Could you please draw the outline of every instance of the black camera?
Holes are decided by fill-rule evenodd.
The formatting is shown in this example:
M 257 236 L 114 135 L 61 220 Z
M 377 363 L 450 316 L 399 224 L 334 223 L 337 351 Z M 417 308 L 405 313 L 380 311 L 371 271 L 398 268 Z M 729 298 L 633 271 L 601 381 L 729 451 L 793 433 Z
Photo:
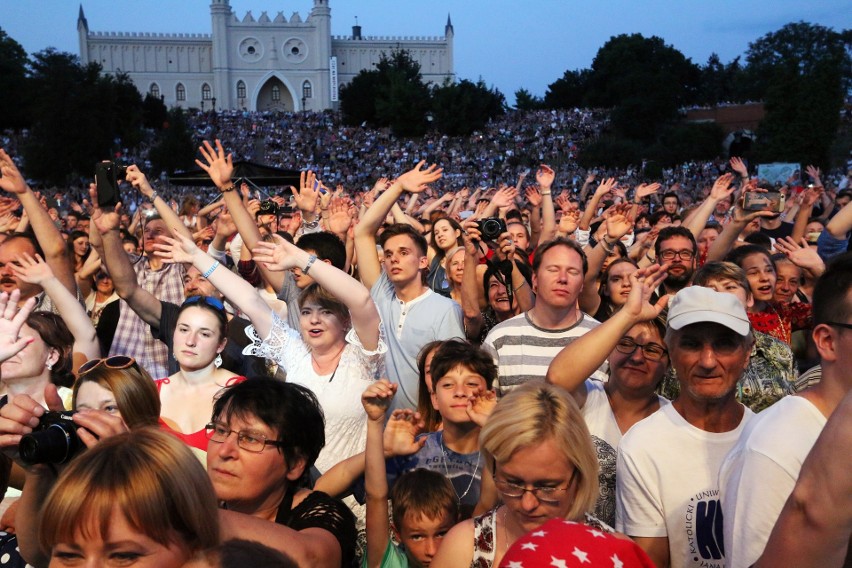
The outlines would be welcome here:
M 279 207 L 275 201 L 269 200 L 261 201 L 260 206 L 258 210 L 257 215 L 278 215 Z
M 19 444 L 19 453 L 21 460 L 28 464 L 50 463 L 55 464 L 67 463 L 85 446 L 77 434 L 77 425 L 73 423 L 72 418 L 74 411 L 47 411 L 41 418 L 38 426 L 29 434 L 23 436 Z
M 496 217 L 490 217 L 478 221 L 477 225 L 483 240 L 490 241 L 496 241 L 502 233 L 507 232 L 507 225 L 503 219 Z
M 95 174 L 98 196 L 98 202 L 100 209 L 113 208 L 120 200 L 120 196 L 118 188 L 120 181 L 126 178 L 127 166 L 119 164 L 113 161 L 105 160 L 95 165 Z

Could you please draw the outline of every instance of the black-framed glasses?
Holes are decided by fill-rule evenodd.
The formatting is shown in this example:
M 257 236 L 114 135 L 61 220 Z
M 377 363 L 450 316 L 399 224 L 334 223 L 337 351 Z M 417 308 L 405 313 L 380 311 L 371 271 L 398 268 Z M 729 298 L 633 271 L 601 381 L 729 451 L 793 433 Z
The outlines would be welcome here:
M 826 324 L 827 325 L 840 327 L 846 329 L 852 329 L 852 324 L 838 322 L 834 322 L 828 321 L 830 322 L 825 322 Z
M 186 298 L 182 305 L 191 305 L 202 302 L 216 309 L 224 312 L 225 308 L 223 302 L 217 298 L 210 296 L 197 295 Z
M 529 492 L 539 501 L 543 503 L 554 504 L 559 503 L 564 494 L 570 489 L 577 474 L 577 469 L 575 468 L 565 487 L 535 486 L 529 488 L 525 485 L 510 482 L 499 477 L 495 473 L 494 480 L 495 484 L 498 490 L 504 497 L 511 498 L 522 498 L 525 493 Z
M 685 249 L 681 250 L 666 250 L 660 251 L 660 258 L 666 261 L 670 261 L 675 259 L 676 257 L 680 259 L 685 261 L 689 261 L 693 259 L 695 255 L 694 251 Z
M 272 440 L 268 440 L 265 435 L 256 432 L 231 430 L 226 424 L 212 422 L 206 425 L 206 438 L 212 442 L 221 443 L 225 442 L 232 432 L 237 434 L 237 442 L 239 447 L 247 451 L 255 453 L 261 453 L 267 445 L 281 448 L 285 446 L 284 442 Z
M 79 377 L 93 370 L 102 365 L 110 369 L 124 369 L 129 368 L 137 364 L 136 360 L 132 357 L 126 356 L 111 356 L 113 357 L 92 359 L 80 366 L 77 373 Z
M 644 357 L 651 361 L 660 361 L 667 353 L 667 349 L 656 343 L 651 342 L 644 344 L 640 344 L 628 337 L 624 337 L 618 341 L 615 347 L 618 352 L 628 355 L 633 354 L 637 348 L 641 348 Z

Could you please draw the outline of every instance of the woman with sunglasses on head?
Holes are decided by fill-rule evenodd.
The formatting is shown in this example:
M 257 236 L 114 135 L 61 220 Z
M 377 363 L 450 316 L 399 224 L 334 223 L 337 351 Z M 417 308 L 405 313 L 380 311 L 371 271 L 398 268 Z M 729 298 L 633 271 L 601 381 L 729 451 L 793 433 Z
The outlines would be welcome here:
M 227 342 L 227 316 L 223 304 L 219 299 L 209 296 L 193 296 L 184 301 L 179 311 L 173 338 L 172 355 L 178 363 L 179 371 L 166 378 L 155 381 L 162 405 L 160 420 L 162 426 L 192 447 L 205 450 L 207 446 L 205 425 L 209 422 L 215 396 L 224 388 L 246 379 L 221 367 L 221 354 Z
M 432 563 L 435 568 L 466 566 L 488 568 L 498 566 L 506 550 L 519 538 L 554 518 L 586 523 L 598 530 L 612 530 L 589 514 L 598 494 L 597 461 L 589 433 L 575 402 L 567 392 L 557 386 L 531 382 L 507 394 L 497 405 L 480 433 L 480 450 L 491 474 L 503 504 L 479 516 L 456 525 L 445 537 Z
M 298 267 L 317 281 L 302 292 L 299 300 L 301 330 L 292 330 L 285 319 L 273 312 L 254 287 L 234 273 L 218 267 L 218 263 L 187 239 L 180 236 L 159 247 L 159 254 L 168 262 L 193 263 L 217 289 L 224 290 L 229 301 L 243 312 L 253 325 L 245 331 L 254 342 L 243 353 L 272 359 L 286 370 L 288 381 L 308 387 L 318 398 L 326 416 L 325 434 L 326 445 L 316 462 L 321 473 L 339 462 L 364 450 L 366 439 L 366 415 L 359 406 L 360 394 L 368 383 L 377 379 L 383 370 L 385 346 L 380 337 L 380 317 L 368 290 L 349 275 L 288 242 L 282 240 L 276 244 L 260 241 L 253 251 L 255 261 L 272 270 L 285 270 Z
M 666 324 L 658 317 L 667 301 L 667 297 L 654 305 L 648 303 L 655 289 L 668 276 L 663 267 L 656 265 L 630 273 L 630 293 L 623 307 L 602 324 L 565 347 L 552 361 L 545 380 L 568 390 L 580 408 L 596 447 L 600 469 L 599 484 L 600 493 L 594 514 L 609 524 L 615 524 L 616 451 L 622 436 L 637 422 L 657 411 L 667 400 L 655 394 L 656 388 L 664 378 L 669 362 L 668 354 L 664 340 Z M 609 380 L 605 383 L 590 378 L 594 372 L 605 360 L 609 365 Z

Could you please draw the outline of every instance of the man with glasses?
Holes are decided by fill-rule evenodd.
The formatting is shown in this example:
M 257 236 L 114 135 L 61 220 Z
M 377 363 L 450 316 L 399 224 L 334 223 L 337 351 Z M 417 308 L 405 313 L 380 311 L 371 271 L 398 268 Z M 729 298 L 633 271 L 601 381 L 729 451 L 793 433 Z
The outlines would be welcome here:
M 788 396 L 757 416 L 726 459 L 721 469 L 721 500 L 724 516 L 724 537 L 730 566 L 750 566 L 760 557 L 778 517 L 798 478 L 802 464 L 834 411 L 852 388 L 852 252 L 837 258 L 818 281 L 814 291 L 814 328 L 812 333 L 815 345 L 820 354 L 822 376 L 819 383 L 793 396 Z
M 695 238 L 690 230 L 681 226 L 672 226 L 661 230 L 655 243 L 656 262 L 660 264 L 669 264 L 668 275 L 659 291 L 660 295 L 676 293 L 690 284 L 697 265 L 696 253 L 697 249 Z
M 744 307 L 736 296 L 701 287 L 687 287 L 676 294 L 670 302 L 665 342 L 680 385 L 680 394 L 671 404 L 634 425 L 623 437 L 618 451 L 616 505 L 616 528 L 636 540 L 657 565 L 676 567 L 725 566 L 725 545 L 722 535 L 722 511 L 719 499 L 719 466 L 755 414 L 736 400 L 736 387 L 747 365 L 753 342 L 751 327 Z

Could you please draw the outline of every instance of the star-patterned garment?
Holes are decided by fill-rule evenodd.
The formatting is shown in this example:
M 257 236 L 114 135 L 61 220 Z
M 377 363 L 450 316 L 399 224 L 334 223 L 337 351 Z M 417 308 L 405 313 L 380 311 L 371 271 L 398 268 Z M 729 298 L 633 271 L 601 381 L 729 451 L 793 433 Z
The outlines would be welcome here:
M 552 519 L 537 529 L 517 540 L 504 555 L 500 564 L 500 568 L 532 568 L 536 567 L 575 568 L 587 566 L 589 568 L 654 568 L 653 563 L 641 548 L 632 541 L 618 538 L 584 524 L 556 519 Z

